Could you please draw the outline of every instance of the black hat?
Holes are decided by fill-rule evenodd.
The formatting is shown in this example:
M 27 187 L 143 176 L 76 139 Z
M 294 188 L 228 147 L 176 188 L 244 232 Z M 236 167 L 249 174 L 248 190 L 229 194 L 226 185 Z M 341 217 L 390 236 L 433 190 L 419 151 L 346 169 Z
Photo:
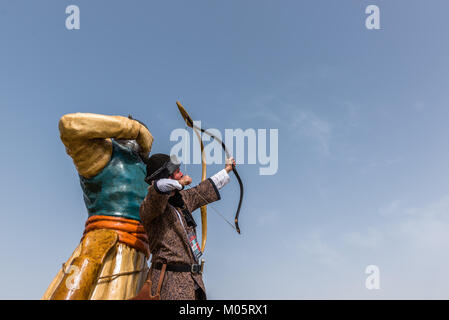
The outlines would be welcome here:
M 178 169 L 180 165 L 179 161 L 175 155 L 170 156 L 160 153 L 152 155 L 148 160 L 146 169 L 147 173 L 145 180 L 149 185 L 154 180 L 158 179 L 167 178 L 171 175 Z

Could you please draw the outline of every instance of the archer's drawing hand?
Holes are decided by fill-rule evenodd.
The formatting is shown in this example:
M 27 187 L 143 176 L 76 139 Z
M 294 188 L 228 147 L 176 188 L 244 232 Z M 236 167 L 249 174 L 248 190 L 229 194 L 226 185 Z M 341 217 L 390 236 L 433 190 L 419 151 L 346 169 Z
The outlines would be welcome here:
M 183 186 L 186 186 L 192 183 L 192 179 L 191 177 L 187 175 L 182 175 L 184 176 L 177 181 Z
M 226 159 L 225 164 L 226 162 L 225 169 L 227 172 L 228 174 L 231 170 L 232 172 L 233 166 L 237 165 L 236 164 L 235 159 L 233 157 L 229 157 L 231 158 Z

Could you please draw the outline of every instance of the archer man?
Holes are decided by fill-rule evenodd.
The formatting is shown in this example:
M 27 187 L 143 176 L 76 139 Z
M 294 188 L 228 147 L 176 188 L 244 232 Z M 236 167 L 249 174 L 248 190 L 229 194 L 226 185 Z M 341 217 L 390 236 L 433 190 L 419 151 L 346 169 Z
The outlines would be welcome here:
M 199 260 L 202 254 L 196 235 L 196 224 L 191 212 L 201 207 L 220 199 L 219 190 L 230 181 L 229 173 L 236 164 L 233 158 L 227 159 L 225 168 L 193 188 L 183 189 L 193 181 L 189 176 L 182 173 L 179 168 L 180 164 L 176 157 L 163 154 L 155 154 L 149 158 L 147 165 L 147 176 L 146 181 L 151 185 L 145 198 L 140 207 L 140 216 L 149 240 L 149 246 L 152 253 L 152 263 L 146 285 L 135 299 L 190 300 L 201 300 L 206 299 L 205 288 L 202 278 L 202 265 Z
M 153 141 L 153 137 L 145 125 L 131 117 L 113 116 L 85 113 L 66 114 L 59 121 L 60 137 L 78 172 L 88 216 L 83 236 L 78 246 L 51 283 L 42 299 L 68 299 L 72 300 L 99 299 L 127 299 L 136 295 L 145 281 L 148 272 L 147 261 L 150 254 L 147 236 L 140 221 L 139 208 L 146 194 L 148 186 L 145 182 L 146 172 L 146 164 Z

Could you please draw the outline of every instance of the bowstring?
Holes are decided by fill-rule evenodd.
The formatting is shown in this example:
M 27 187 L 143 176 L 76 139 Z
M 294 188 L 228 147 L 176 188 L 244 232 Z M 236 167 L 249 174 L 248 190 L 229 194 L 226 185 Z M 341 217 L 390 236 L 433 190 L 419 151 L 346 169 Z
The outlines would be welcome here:
M 236 230 L 236 228 L 231 222 L 227 220 L 225 216 L 219 212 L 219 211 L 209 204 L 208 206 L 220 216 L 226 222 L 235 230 Z M 207 203 L 208 202 L 197 190 L 193 188 L 189 188 L 189 189 L 193 189 L 200 198 Z

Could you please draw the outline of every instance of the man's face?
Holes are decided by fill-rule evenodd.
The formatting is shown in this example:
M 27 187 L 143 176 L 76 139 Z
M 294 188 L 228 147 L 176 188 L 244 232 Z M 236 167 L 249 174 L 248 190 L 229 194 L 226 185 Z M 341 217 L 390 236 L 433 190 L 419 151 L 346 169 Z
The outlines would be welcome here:
M 179 168 L 170 176 L 170 177 L 175 180 L 179 180 L 183 177 L 183 173 L 181 172 Z

